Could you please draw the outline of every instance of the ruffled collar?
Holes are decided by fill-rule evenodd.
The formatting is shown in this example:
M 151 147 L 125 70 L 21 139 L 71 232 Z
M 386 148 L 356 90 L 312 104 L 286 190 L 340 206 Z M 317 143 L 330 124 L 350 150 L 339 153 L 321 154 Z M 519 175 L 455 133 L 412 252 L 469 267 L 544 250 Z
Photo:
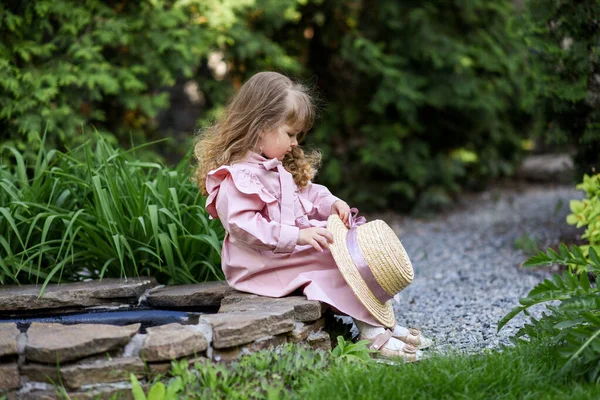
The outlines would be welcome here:
M 276 158 L 268 159 L 263 156 L 262 155 L 252 151 L 248 151 L 243 161 L 254 164 L 260 164 L 264 166 L 267 170 L 271 170 L 277 168 L 277 166 L 282 165 L 281 161 Z

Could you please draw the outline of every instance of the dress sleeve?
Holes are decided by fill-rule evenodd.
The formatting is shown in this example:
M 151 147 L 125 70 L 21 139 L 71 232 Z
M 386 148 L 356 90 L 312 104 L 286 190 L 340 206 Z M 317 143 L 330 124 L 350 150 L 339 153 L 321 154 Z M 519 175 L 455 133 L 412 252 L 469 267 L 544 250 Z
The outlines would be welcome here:
M 308 199 L 314 206 L 313 213 L 316 211 L 317 216 L 321 219 L 327 219 L 331 212 L 331 207 L 335 201 L 340 200 L 336 196 L 332 195 L 328 188 L 322 185 L 316 184 L 309 182 L 307 186 L 300 191 L 299 195 Z
M 299 227 L 282 224 L 276 221 L 269 221 L 260 213 L 267 204 L 277 202 L 277 199 L 262 187 L 254 175 L 248 175 L 248 171 L 232 171 L 233 175 L 229 175 L 221 182 L 218 194 L 215 200 L 215 208 L 219 218 L 227 232 L 236 240 L 242 242 L 252 248 L 260 250 L 271 250 L 277 253 L 290 253 L 294 251 L 299 233 Z

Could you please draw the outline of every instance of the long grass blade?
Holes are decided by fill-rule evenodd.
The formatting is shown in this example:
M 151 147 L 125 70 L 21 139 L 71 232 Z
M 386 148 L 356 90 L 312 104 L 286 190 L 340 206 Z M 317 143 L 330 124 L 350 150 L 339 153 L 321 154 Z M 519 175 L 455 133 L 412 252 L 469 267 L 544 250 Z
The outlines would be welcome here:
M 17 226 L 11 214 L 9 209 L 5 207 L 0 207 L 0 214 L 2 214 L 7 222 L 11 227 L 12 228 L 14 233 L 22 247 L 23 248 L 25 248 L 25 245 L 17 228 Z
M 20 184 L 22 188 L 29 188 L 29 180 L 27 176 L 27 171 L 24 159 L 22 155 L 18 150 L 11 146 L 3 147 L 10 151 L 13 155 L 15 159 L 16 163 L 16 175 Z
M 169 272 L 170 276 L 175 279 L 177 275 L 175 268 L 175 261 L 173 256 L 172 245 L 167 234 L 165 232 L 161 232 L 158 236 L 163 254 L 165 255 L 165 259 Z
M 161 272 L 160 277 L 174 283 L 182 283 L 214 278 L 220 274 L 219 261 L 223 231 L 219 221 L 209 221 L 203 205 L 204 199 L 190 179 L 189 163 L 182 161 L 174 170 L 156 162 L 146 162 L 133 158 L 136 149 L 123 151 L 114 147 L 99 137 L 96 141 L 90 141 L 65 153 L 40 147 L 33 170 L 26 165 L 24 156 L 15 149 L 5 149 L 13 164 L 0 166 L 0 247 L 3 259 L 0 268 L 0 281 L 36 282 L 42 278 L 46 283 L 85 277 L 126 276 L 154 270 Z M 144 144 L 138 150 L 151 144 Z

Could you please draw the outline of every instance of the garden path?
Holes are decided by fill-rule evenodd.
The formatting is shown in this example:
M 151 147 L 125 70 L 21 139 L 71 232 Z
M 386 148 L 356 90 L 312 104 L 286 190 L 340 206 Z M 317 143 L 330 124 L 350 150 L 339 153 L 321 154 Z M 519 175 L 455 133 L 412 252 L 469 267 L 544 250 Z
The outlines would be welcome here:
M 534 270 L 520 268 L 528 256 L 516 243 L 529 237 L 531 243 L 541 249 L 556 245 L 562 240 L 571 241 L 579 236 L 578 230 L 566 224 L 565 218 L 569 211 L 569 200 L 583 197 L 582 193 L 569 186 L 531 185 L 513 184 L 508 187 L 496 187 L 479 194 L 466 196 L 457 208 L 441 216 L 426 220 L 390 215 L 370 215 L 368 219 L 381 218 L 387 221 L 399 235 L 412 261 L 415 271 L 415 278 L 412 284 L 401 293 L 401 305 L 395 305 L 398 320 L 401 325 L 420 327 L 426 335 L 435 338 L 438 351 L 455 350 L 473 352 L 509 343 L 509 339 L 526 320 L 522 314 L 511 321 L 500 333 L 496 333 L 498 321 L 518 303 L 519 298 L 524 296 L 539 282 L 552 275 L 553 271 L 547 268 Z M 538 313 L 545 307 L 538 307 Z

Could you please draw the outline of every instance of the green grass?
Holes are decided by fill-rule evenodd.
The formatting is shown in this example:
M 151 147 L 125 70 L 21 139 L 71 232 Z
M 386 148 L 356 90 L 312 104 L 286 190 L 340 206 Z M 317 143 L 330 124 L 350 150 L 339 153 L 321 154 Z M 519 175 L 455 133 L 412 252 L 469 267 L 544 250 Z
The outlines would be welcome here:
M 557 372 L 561 365 L 556 360 L 556 350 L 548 346 L 520 344 L 515 348 L 508 348 L 501 352 L 494 352 L 487 355 L 437 357 L 411 364 L 400 365 L 336 363 L 317 379 L 306 383 L 303 388 L 295 393 L 296 399 L 371 399 L 375 400 L 390 399 L 566 399 L 600 399 L 600 386 L 589 383 L 566 376 L 558 377 Z
M 220 266 L 220 250 L 224 232 L 219 220 L 209 220 L 204 205 L 205 200 L 194 183 L 190 181 L 191 171 L 188 160 L 182 160 L 178 166 L 171 168 L 156 162 L 140 162 L 134 154 L 142 146 L 126 151 L 115 148 L 101 139 L 93 146 L 85 145 L 66 153 L 40 150 L 34 165 L 28 165 L 21 153 L 12 147 L 0 147 L 0 280 L 0 284 L 21 283 L 44 283 L 94 278 L 151 275 L 163 283 L 188 283 L 223 278 Z
M 328 353 L 310 350 L 300 345 L 287 345 L 275 351 L 261 351 L 244 357 L 239 361 L 225 365 L 208 362 L 198 362 L 189 370 L 187 362 L 175 362 L 171 371 L 172 377 L 168 379 L 159 377 L 147 390 L 163 391 L 167 386 L 171 388 L 173 399 L 293 399 L 304 400 L 325 399 L 460 399 L 600 399 L 600 385 L 595 385 L 575 376 L 557 374 L 561 364 L 556 347 L 521 342 L 515 347 L 479 355 L 457 355 L 435 356 L 416 363 L 391 365 L 378 363 L 369 359 L 364 361 L 359 348 L 360 344 L 345 344 L 343 349 Z M 141 392 L 139 385 L 134 391 Z

